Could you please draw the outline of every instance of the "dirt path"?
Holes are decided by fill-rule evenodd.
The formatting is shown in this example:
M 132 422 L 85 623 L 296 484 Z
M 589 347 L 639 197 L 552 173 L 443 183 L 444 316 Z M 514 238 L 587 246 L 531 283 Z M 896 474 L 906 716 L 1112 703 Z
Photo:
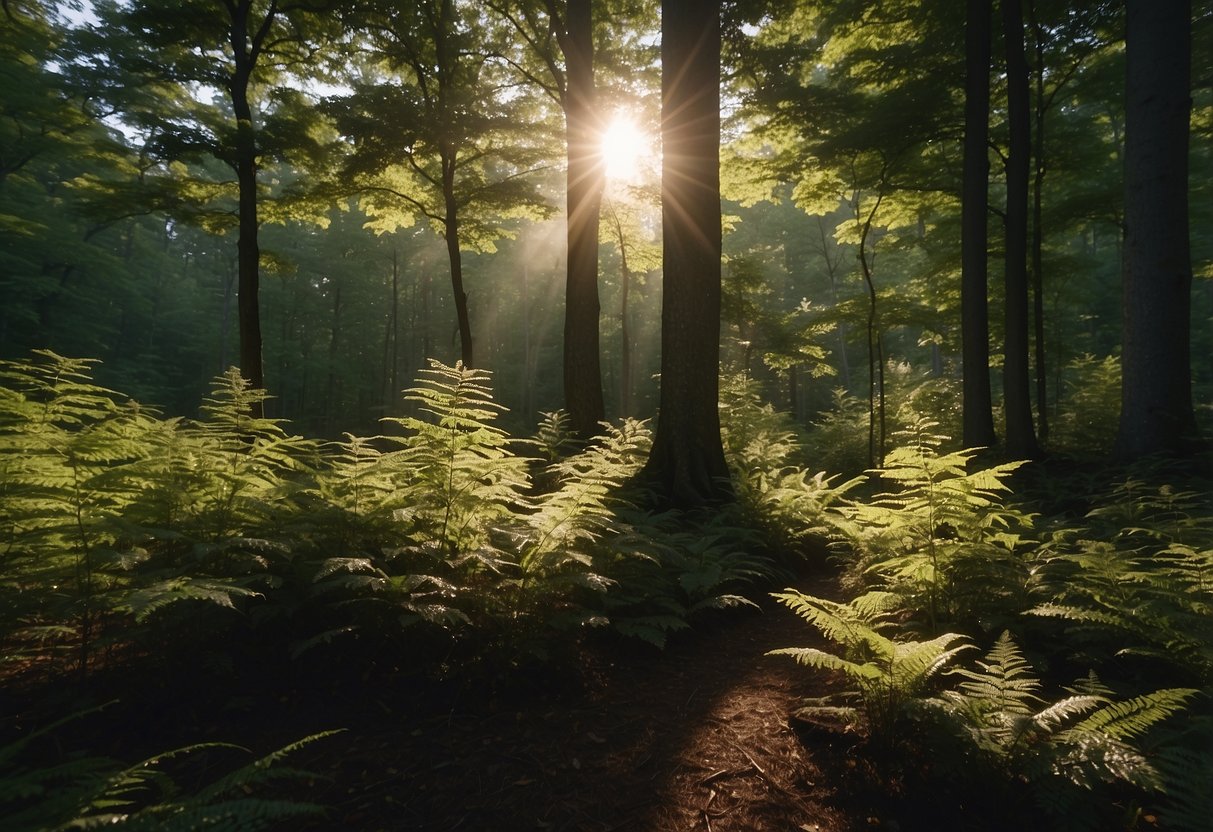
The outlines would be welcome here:
M 844 832 L 852 828 L 803 743 L 789 726 L 788 714 L 816 682 L 788 660 L 763 656 L 768 649 L 812 643 L 811 630 L 786 609 L 767 602 L 761 612 L 738 612 L 687 636 L 660 653 L 646 651 L 602 661 L 593 681 L 575 694 L 533 690 L 504 702 L 463 694 L 440 713 L 398 713 L 391 703 L 378 702 L 383 714 L 377 730 L 353 730 L 325 748 L 327 759 L 339 758 L 330 795 L 318 795 L 331 805 L 330 828 L 445 830 L 559 830 L 563 832 L 605 832 L 609 830 L 748 830 Z

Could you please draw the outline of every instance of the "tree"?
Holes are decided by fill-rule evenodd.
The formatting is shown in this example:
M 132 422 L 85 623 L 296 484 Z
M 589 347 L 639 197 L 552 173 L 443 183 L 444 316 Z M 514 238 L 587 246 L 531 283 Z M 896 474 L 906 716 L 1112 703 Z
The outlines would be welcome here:
M 1029 79 L 1025 50 L 1022 0 L 1002 0 L 1001 5 L 1007 78 L 1009 143 L 1005 164 L 1007 187 L 1005 222 L 1005 335 L 1003 379 L 1006 451 L 1013 459 L 1033 458 L 1039 454 L 1033 425 L 1029 365 L 1029 317 L 1027 264 L 1028 242 L 1028 193 L 1030 152 Z
M 466 367 L 475 366 L 474 343 L 463 264 L 464 248 L 492 251 L 494 240 L 506 234 L 501 219 L 542 214 L 548 207 L 529 179 L 539 158 L 534 126 L 542 121 L 526 99 L 494 73 L 493 52 L 480 16 L 466 12 L 453 0 L 369 0 L 347 8 L 347 24 L 360 40 L 363 79 L 353 84 L 353 94 L 330 100 L 328 108 L 354 147 L 340 187 L 358 195 L 381 233 L 412 225 L 418 216 L 428 221 L 446 244 L 460 343 L 460 357 Z
M 1183 453 L 1196 432 L 1191 390 L 1190 327 L 1192 272 L 1189 235 L 1188 187 L 1191 51 L 1191 5 L 1185 0 L 1162 3 L 1128 2 L 1126 27 L 1125 219 L 1123 269 L 1124 308 L 1122 406 L 1117 443 L 1118 456 L 1131 460 L 1155 453 Z
M 592 0 L 567 0 L 566 35 L 560 40 L 566 63 L 567 88 L 564 100 L 568 154 L 567 181 L 567 234 L 568 244 L 565 307 L 563 374 L 565 403 L 573 430 L 583 439 L 597 434 L 605 415 L 600 358 L 598 272 L 599 217 L 604 180 L 602 159 L 599 144 L 602 126 L 597 110 L 594 84 Z
M 316 32 L 308 29 L 324 19 L 321 3 L 284 0 L 180 0 L 136 0 L 130 4 L 98 3 L 95 9 L 102 22 L 100 46 L 109 57 L 93 59 L 93 72 L 109 81 L 110 95 L 128 125 L 145 133 L 152 155 L 165 161 L 211 157 L 230 167 L 236 179 L 237 281 L 240 370 L 254 388 L 264 387 L 260 301 L 260 198 L 258 172 L 264 158 L 304 139 L 307 120 L 291 114 L 272 127 L 267 123 L 272 105 L 302 104 L 302 97 L 275 85 L 285 70 L 315 69 Z M 185 187 L 160 200 L 167 205 L 173 202 L 198 203 L 198 193 Z M 224 103 L 202 101 L 208 89 L 225 96 Z M 202 188 L 203 200 L 212 198 L 213 189 Z M 185 206 L 187 215 L 197 207 Z M 280 105 L 281 114 L 292 108 Z
M 961 210 L 961 315 L 963 382 L 962 444 L 967 448 L 992 446 L 995 441 L 989 368 L 988 258 L 988 151 L 992 14 L 988 0 L 968 0 L 966 6 L 965 53 L 966 57 L 964 153 Z
M 721 227 L 719 162 L 721 33 L 719 0 L 662 0 L 662 193 L 663 277 L 661 387 L 658 420 L 651 453 L 641 476 L 653 489 L 659 503 L 682 509 L 727 501 L 731 494 L 721 438 L 718 408 L 721 301 Z

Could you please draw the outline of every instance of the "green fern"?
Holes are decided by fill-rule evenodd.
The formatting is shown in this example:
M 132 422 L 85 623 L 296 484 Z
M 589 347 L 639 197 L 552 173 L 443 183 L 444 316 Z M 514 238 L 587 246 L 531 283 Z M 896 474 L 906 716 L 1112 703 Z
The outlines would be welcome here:
M 981 763 L 978 772 L 970 768 L 964 775 L 1012 789 L 1025 782 L 1038 807 L 1055 818 L 1099 828 L 1103 798 L 1096 789 L 1102 785 L 1130 784 L 1144 791 L 1160 791 L 1165 785 L 1157 769 L 1132 741 L 1140 739 L 1162 721 L 1184 709 L 1198 691 L 1191 689 L 1165 689 L 1119 701 L 1093 675 L 1068 690 L 1066 695 L 1050 703 L 1040 697 L 1041 683 L 1008 632 L 1004 632 L 975 669 L 959 668 L 949 672 L 965 681 L 930 701 L 944 710 L 971 743 L 978 756 L 955 764 L 968 767 L 974 759 Z M 1012 804 L 1016 800 L 1009 794 L 1003 798 Z
M 773 595 L 840 648 L 835 652 L 814 648 L 785 648 L 771 651 L 766 655 L 785 655 L 808 667 L 842 672 L 845 681 L 842 692 L 828 699 L 826 705 L 834 713 L 841 707 L 863 717 L 871 736 L 878 744 L 891 745 L 898 736 L 896 728 L 914 702 L 929 693 L 928 684 L 962 652 L 971 647 L 960 634 L 946 633 L 926 641 L 900 641 L 887 636 L 880 630 L 889 628 L 891 613 L 897 609 L 899 600 L 895 594 L 886 592 L 869 592 L 845 604 L 788 590 Z
M 446 365 L 432 359 L 419 386 L 407 390 L 406 400 L 416 402 L 429 419 L 411 417 L 386 419 L 403 427 L 409 434 L 399 442 L 404 446 L 392 461 L 410 474 L 410 482 L 400 482 L 406 507 L 397 512 L 397 519 L 410 525 L 413 537 L 421 543 L 431 542 L 442 549 L 449 562 L 499 570 L 507 556 L 491 547 L 491 529 L 508 519 L 515 508 L 524 504 L 528 481 L 526 460 L 512 451 L 509 434 L 492 423 L 505 408 L 493 400 L 487 371 Z
M 1143 480 L 1129 479 L 1115 488 L 1089 512 L 1085 529 L 1063 527 L 1052 531 L 1038 555 L 1033 591 L 1038 600 L 1028 613 L 1060 622 L 1070 635 L 1073 646 L 1098 658 L 1110 655 L 1147 657 L 1154 664 L 1171 665 L 1193 681 L 1208 685 L 1213 675 L 1213 512 L 1206 494 L 1167 486 L 1149 486 Z
M 939 452 L 945 438 L 933 432 L 934 422 L 918 418 L 910 431 L 902 434 L 903 443 L 887 454 L 884 467 L 873 471 L 873 476 L 896 487 L 867 501 L 856 501 L 845 509 L 845 519 L 834 524 L 856 552 L 856 570 L 880 586 L 903 595 L 905 609 L 922 611 L 927 632 L 937 632 L 943 622 L 978 623 L 985 628 L 1013 615 L 1026 604 L 1029 570 L 1022 554 L 1032 522 L 1030 515 L 1003 505 L 1003 497 L 1009 490 L 1005 481 L 1022 463 L 1014 462 L 968 472 L 976 451 Z
M 174 765 L 182 759 L 233 751 L 247 754 L 246 750 L 228 743 L 203 743 L 161 753 L 128 767 L 107 758 L 78 753 L 61 754 L 58 762 L 35 764 L 26 761 L 32 746 L 53 735 L 65 722 L 82 717 L 83 713 L 66 718 L 0 748 L 0 823 L 4 828 L 52 831 L 101 827 L 166 832 L 203 829 L 262 830 L 322 814 L 323 808 L 313 803 L 266 795 L 276 783 L 293 784 L 314 780 L 318 775 L 280 765 L 286 756 L 335 732 L 316 733 L 223 775 L 192 791 L 183 788 L 174 776 Z

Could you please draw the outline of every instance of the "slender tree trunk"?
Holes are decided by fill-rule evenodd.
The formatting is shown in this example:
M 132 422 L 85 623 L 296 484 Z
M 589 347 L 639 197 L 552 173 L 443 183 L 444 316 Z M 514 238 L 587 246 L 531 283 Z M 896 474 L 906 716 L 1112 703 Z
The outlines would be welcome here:
M 1192 272 L 1189 235 L 1188 183 L 1191 53 L 1191 5 L 1185 0 L 1150 2 L 1130 0 L 1126 9 L 1125 229 L 1123 255 L 1123 284 L 1124 310 L 1122 402 L 1117 448 L 1120 458 L 1130 460 L 1156 453 L 1182 454 L 1189 450 L 1197 432 L 1191 393 L 1190 329 Z
M 1027 268 L 1028 182 L 1030 150 L 1029 81 L 1025 52 L 1022 0 L 1001 0 L 1008 92 L 1009 145 L 1006 164 L 1007 194 L 1005 249 L 1005 337 L 1003 382 L 1007 455 L 1017 459 L 1030 459 L 1039 455 L 1033 424 L 1029 366 L 1029 316 Z
M 328 366 L 325 403 L 325 412 L 326 430 L 329 435 L 333 435 L 336 427 L 337 417 L 336 397 L 338 386 L 338 376 L 337 371 L 339 343 L 341 305 L 341 284 L 335 281 L 333 287 L 333 299 L 328 360 Z
M 392 260 L 392 280 L 391 321 L 392 331 L 391 340 L 392 346 L 389 379 L 389 405 L 394 406 L 396 399 L 400 392 L 399 379 L 400 354 L 399 341 L 399 309 L 400 299 L 398 249 L 393 245 Z
M 659 504 L 682 508 L 718 503 L 731 498 L 728 467 L 723 453 L 718 410 L 721 295 L 721 228 L 719 167 L 721 26 L 719 0 L 662 0 L 662 170 L 663 284 L 660 406 L 653 446 L 641 478 L 649 483 Z
M 830 258 L 824 218 L 818 216 L 817 223 L 821 245 L 822 256 L 825 263 L 830 283 L 831 301 L 836 309 L 840 301 L 837 270 L 838 260 Z M 838 346 L 838 352 L 840 364 L 840 371 L 844 388 L 849 388 L 851 381 L 851 372 L 847 348 L 847 338 L 848 328 L 845 323 L 840 321 L 837 326 Z
M 230 98 L 236 123 L 234 163 L 238 189 L 238 225 L 237 258 L 238 270 L 237 307 L 240 365 L 241 372 L 253 388 L 264 388 L 263 351 L 259 303 L 259 265 L 256 134 L 248 94 L 257 55 L 250 50 L 250 37 L 257 38 L 249 29 L 250 3 L 240 2 L 232 4 L 232 41 L 235 69 L 230 79 Z M 259 402 L 255 407 L 257 417 L 263 415 L 263 406 Z
M 458 208 L 454 188 L 455 163 L 453 154 L 444 154 L 442 159 L 443 177 L 443 187 L 445 206 L 444 235 L 448 255 L 453 295 L 455 303 L 461 360 L 464 366 L 468 368 L 474 367 L 473 344 L 468 306 L 468 298 L 464 288 L 459 231 Z
M 620 380 L 620 416 L 629 418 L 632 414 L 633 372 L 632 343 L 629 307 L 631 280 L 631 273 L 628 263 L 626 246 L 622 242 L 622 231 L 620 237 L 621 276 L 620 299 L 620 333 L 621 337 L 620 354 L 621 365 Z
M 995 439 L 989 366 L 988 259 L 988 149 L 992 21 L 989 0 L 968 0 L 966 7 L 966 82 L 961 245 L 962 272 L 961 283 L 962 377 L 963 397 L 962 427 L 963 445 L 968 448 L 993 446 Z
M 567 170 L 567 255 L 563 371 L 564 398 L 573 431 L 584 440 L 600 432 L 605 413 L 600 358 L 600 306 L 598 290 L 598 239 L 600 206 L 603 187 L 603 164 L 598 146 L 600 131 L 594 84 L 591 0 L 567 0 L 567 37 L 562 40 L 566 63 L 567 87 L 564 102 L 567 124 L 568 163 Z
M 878 320 L 877 294 L 874 285 L 871 266 L 867 254 L 867 242 L 873 219 L 883 199 L 881 194 L 863 224 L 858 253 L 862 273 L 869 295 L 869 308 L 867 322 L 869 373 L 869 467 L 883 467 L 886 448 L 886 411 L 884 361 L 882 340 Z
M 1027 0 L 1035 49 L 1035 93 L 1034 148 L 1033 159 L 1034 165 L 1031 250 L 1031 283 L 1033 310 L 1035 377 L 1038 437 L 1042 444 L 1047 444 L 1049 438 L 1048 391 L 1048 376 L 1045 325 L 1045 311 L 1043 281 L 1043 184 L 1046 174 L 1044 126 L 1048 102 L 1045 96 L 1044 43 L 1045 34 L 1037 16 L 1035 0 Z

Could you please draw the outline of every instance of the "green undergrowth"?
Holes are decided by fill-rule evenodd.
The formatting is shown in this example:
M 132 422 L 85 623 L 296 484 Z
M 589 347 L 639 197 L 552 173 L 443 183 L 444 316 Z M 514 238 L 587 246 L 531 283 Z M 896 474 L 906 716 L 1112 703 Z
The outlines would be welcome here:
M 773 652 L 835 678 L 834 694 L 805 704 L 800 716 L 810 724 L 862 736 L 862 751 L 889 814 L 912 828 L 960 826 L 975 829 L 1147 829 L 1204 830 L 1213 814 L 1213 659 L 1213 508 L 1207 482 L 1151 463 L 1120 477 L 1080 475 L 1069 486 L 1087 490 L 1085 513 L 1047 516 L 1027 510 L 1011 490 L 1019 463 L 980 466 L 974 451 L 945 451 L 946 439 L 931 420 L 917 417 L 859 492 L 871 496 L 843 500 L 830 526 L 849 599 L 840 602 L 788 590 L 775 596 L 828 641 L 821 647 L 790 647 Z

